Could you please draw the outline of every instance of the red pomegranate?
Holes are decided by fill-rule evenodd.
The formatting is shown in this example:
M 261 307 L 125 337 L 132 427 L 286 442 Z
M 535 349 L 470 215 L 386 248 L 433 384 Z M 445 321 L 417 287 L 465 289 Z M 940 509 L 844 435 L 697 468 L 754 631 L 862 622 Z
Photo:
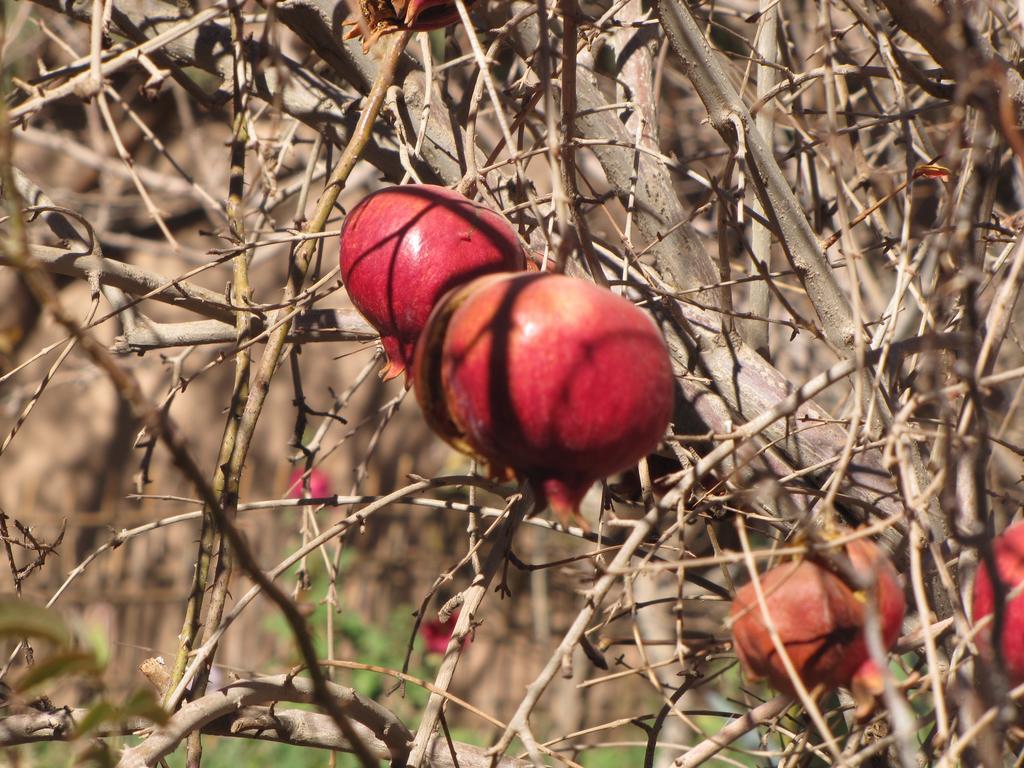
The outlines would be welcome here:
M 454 446 L 489 463 L 493 473 L 511 472 L 531 480 L 542 499 L 565 521 L 578 514 L 578 505 L 593 481 L 629 467 L 655 448 L 667 428 L 673 405 L 673 376 L 665 342 L 653 321 L 629 301 L 586 281 L 549 273 L 486 276 L 451 293 L 435 311 L 417 349 L 414 375 L 417 397 L 431 426 Z
M 1024 683 L 1024 592 L 1009 599 L 1004 608 L 1001 635 L 1003 662 L 1009 683 L 1014 686 Z M 1018 523 L 1007 530 L 993 542 L 994 555 L 999 580 L 1007 596 L 1024 583 L 1024 523 Z M 995 602 L 995 593 L 990 572 L 982 561 L 979 565 L 973 590 L 973 621 L 977 622 L 993 613 Z M 976 638 L 981 652 L 991 659 L 993 655 L 992 646 L 993 627 L 991 622 L 979 631 Z
M 329 476 L 322 470 L 318 468 L 312 468 L 309 475 L 309 493 L 311 498 L 323 498 L 331 495 L 331 484 Z M 304 480 L 305 472 L 303 467 L 296 467 L 289 476 L 287 498 L 298 499 L 304 498 Z
M 401 25 L 408 29 L 419 31 L 427 31 L 445 27 L 458 21 L 459 14 L 455 3 L 450 0 L 394 0 L 393 4 L 398 18 Z M 467 7 L 471 6 L 473 2 L 468 2 Z
M 863 634 L 867 596 L 848 585 L 839 575 L 808 558 L 781 564 L 762 575 L 760 581 L 771 620 L 802 683 L 809 691 L 822 684 L 828 691 L 838 686 L 850 687 L 864 710 L 883 689 L 882 673 L 870 657 Z M 778 690 L 793 694 L 794 687 L 769 633 L 752 584 L 747 584 L 736 592 L 731 611 L 734 645 L 745 674 L 753 680 L 766 679 Z M 847 543 L 845 552 L 856 571 L 873 579 L 885 647 L 890 650 L 899 636 L 905 607 L 904 597 L 897 572 L 878 546 L 864 538 Z
M 340 265 L 343 280 L 354 305 L 379 332 L 389 362 L 382 374 L 386 380 L 403 373 L 412 360 L 415 344 L 433 307 L 448 289 L 488 273 L 524 269 L 525 256 L 511 225 L 501 215 L 450 190 L 433 185 L 410 185 L 385 188 L 362 200 L 346 217 L 340 237 Z
M 438 618 L 427 620 L 421 623 L 419 630 L 425 641 L 425 652 L 429 654 L 444 654 L 453 635 L 459 616 L 459 611 L 455 610 L 450 616 L 447 621 L 443 622 Z M 468 643 L 471 638 L 467 635 L 462 642 L 463 649 Z
M 452 0 L 359 0 L 359 10 L 366 28 L 352 20 L 345 23 L 353 24 L 353 28 L 345 36 L 351 38 L 364 34 L 364 51 L 368 50 L 377 39 L 384 35 L 401 30 L 427 31 L 446 27 L 458 21 L 459 15 L 456 5 Z M 471 0 L 466 2 L 467 8 L 473 4 Z

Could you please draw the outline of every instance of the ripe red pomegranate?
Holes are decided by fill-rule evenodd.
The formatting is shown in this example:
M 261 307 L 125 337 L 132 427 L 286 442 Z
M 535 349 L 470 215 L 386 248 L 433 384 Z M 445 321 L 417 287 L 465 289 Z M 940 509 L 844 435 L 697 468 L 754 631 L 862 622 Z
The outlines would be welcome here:
M 329 476 L 322 470 L 318 468 L 312 468 L 309 475 L 309 492 L 311 498 L 322 498 L 331 495 L 331 482 Z M 304 497 L 304 467 L 296 467 L 289 476 L 287 498 L 300 499 Z
M 459 616 L 459 611 L 455 610 L 450 616 L 447 621 L 443 622 L 438 618 L 427 620 L 421 623 L 419 630 L 425 641 L 425 652 L 429 654 L 444 654 L 453 635 Z M 462 641 L 463 648 L 471 641 L 468 635 Z
M 838 686 L 850 688 L 861 705 L 860 712 L 870 709 L 871 702 L 883 689 L 882 674 L 869 655 L 863 634 L 867 596 L 848 585 L 839 575 L 808 558 L 784 563 L 761 575 L 760 580 L 770 618 L 801 681 L 809 691 L 820 685 L 830 690 Z M 735 649 L 746 675 L 755 680 L 766 678 L 778 690 L 793 694 L 794 687 L 769 633 L 752 583 L 737 591 L 732 605 L 733 637 Z M 904 613 L 905 603 L 897 572 L 878 546 L 864 538 L 847 543 L 844 551 L 857 572 L 877 580 L 874 584 L 884 645 L 889 650 L 898 638 Z
M 455 3 L 450 0 L 394 0 L 393 4 L 400 23 L 406 28 L 418 31 L 427 31 L 444 27 L 459 21 L 459 14 Z M 468 2 L 467 7 L 471 6 L 473 2 Z
M 1015 686 L 1024 683 L 1024 593 L 1009 599 L 1004 608 L 1001 644 L 1006 674 L 1010 685 Z M 1024 583 L 1024 523 L 1018 523 L 1007 530 L 993 542 L 994 553 L 999 581 L 1008 595 Z M 973 590 L 973 621 L 977 622 L 994 612 L 995 594 L 989 570 L 980 562 Z M 990 623 L 979 631 L 976 638 L 981 652 L 991 659 L 993 627 Z
M 377 39 L 383 35 L 405 29 L 417 31 L 426 31 L 443 28 L 458 21 L 459 15 L 456 5 L 452 0 L 359 0 L 359 10 L 365 24 L 364 50 L 368 50 Z M 362 35 L 364 31 L 358 23 L 349 21 L 355 27 L 345 36 L 350 38 Z M 472 1 L 468 1 L 466 7 L 472 6 Z
M 354 305 L 381 334 L 381 340 L 389 361 L 381 376 L 388 380 L 401 374 L 410 365 L 418 338 L 434 305 L 449 289 L 487 273 L 524 269 L 525 256 L 511 225 L 501 215 L 453 191 L 433 185 L 406 185 L 382 189 L 361 201 L 346 217 L 340 237 L 340 265 L 343 280 Z
M 666 345 L 657 327 L 647 315 L 625 299 L 586 281 L 549 273 L 486 276 L 451 293 L 435 311 L 417 348 L 414 375 L 417 397 L 431 426 L 454 446 L 489 463 L 494 474 L 510 471 L 533 482 L 540 497 L 565 521 L 578 514 L 578 505 L 593 481 L 630 467 L 656 447 L 668 424 L 673 405 L 673 376 Z

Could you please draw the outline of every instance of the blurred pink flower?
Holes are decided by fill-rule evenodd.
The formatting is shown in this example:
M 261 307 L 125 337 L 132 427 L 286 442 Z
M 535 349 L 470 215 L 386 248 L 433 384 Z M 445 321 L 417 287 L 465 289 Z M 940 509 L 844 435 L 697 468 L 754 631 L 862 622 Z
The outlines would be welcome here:
M 310 491 L 309 497 L 320 498 L 332 495 L 329 477 L 321 469 L 315 468 L 310 471 L 309 481 Z M 305 470 L 301 467 L 297 467 L 290 475 L 288 483 L 288 497 L 295 499 L 304 497 L 302 480 Z
M 454 611 L 448 621 L 443 623 L 436 619 L 422 622 L 419 630 L 424 639 L 426 653 L 444 654 L 452 637 L 460 612 Z M 463 649 L 469 640 L 468 636 L 462 640 Z

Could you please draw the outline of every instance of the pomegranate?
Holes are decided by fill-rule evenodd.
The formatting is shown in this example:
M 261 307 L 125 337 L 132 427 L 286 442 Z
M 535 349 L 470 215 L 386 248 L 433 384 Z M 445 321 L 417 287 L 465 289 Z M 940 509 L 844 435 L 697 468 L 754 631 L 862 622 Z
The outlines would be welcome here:
M 867 596 L 849 585 L 840 575 L 808 558 L 781 564 L 762 575 L 760 581 L 771 620 L 802 683 L 809 691 L 821 685 L 828 691 L 840 685 L 851 689 L 858 701 L 860 714 L 870 710 L 873 700 L 883 689 L 882 672 L 870 657 L 863 634 Z M 734 645 L 745 674 L 752 679 L 766 679 L 778 690 L 793 694 L 794 686 L 772 641 L 752 583 L 736 592 L 731 611 Z M 847 543 L 845 551 L 855 571 L 873 579 L 884 645 L 888 651 L 899 637 L 905 607 L 904 598 L 896 570 L 878 546 L 863 538 Z
M 368 33 L 364 43 L 364 49 L 368 49 L 380 36 L 393 32 L 406 29 L 417 31 L 427 31 L 448 26 L 459 20 L 459 14 L 454 0 L 359 0 L 360 12 L 366 24 Z M 351 37 L 358 36 L 361 32 L 358 25 L 346 36 Z M 466 5 L 471 6 L 473 0 L 469 0 Z
M 455 3 L 450 0 L 395 0 L 393 4 L 395 14 L 399 21 L 399 26 L 416 31 L 426 31 L 445 27 L 458 21 L 459 14 Z M 472 6 L 472 1 L 467 3 L 467 7 Z
M 1005 671 L 1010 684 L 1014 686 L 1024 683 L 1024 592 L 1009 599 L 1004 607 L 1001 632 L 1001 646 Z M 999 580 L 1007 596 L 1024 583 L 1024 523 L 1018 523 L 1007 530 L 993 542 L 994 556 Z M 982 561 L 979 565 L 973 590 L 973 621 L 977 622 L 993 613 L 996 598 L 992 580 L 992 575 Z M 992 658 L 992 634 L 994 630 L 991 621 L 979 631 L 976 638 L 981 652 L 988 658 Z
M 541 503 L 548 503 L 564 523 L 578 515 L 579 502 L 595 480 L 630 467 L 657 446 L 668 425 L 673 405 L 673 377 L 666 344 L 653 321 L 629 301 L 591 283 L 549 272 L 486 276 L 452 292 L 434 312 L 416 350 L 414 377 L 417 397 L 431 427 L 455 447 L 488 463 L 493 474 L 514 474 L 532 481 Z
M 459 611 L 455 610 L 446 621 L 442 622 L 439 618 L 430 619 L 420 624 L 420 633 L 423 637 L 425 642 L 425 653 L 430 654 L 444 654 L 453 635 L 459 615 Z M 468 635 L 462 641 L 463 649 L 470 639 Z
M 449 289 L 487 273 L 524 269 L 525 256 L 511 225 L 501 215 L 446 188 L 430 185 L 407 185 L 381 189 L 362 200 L 346 217 L 340 237 L 340 265 L 343 280 L 354 305 L 381 334 L 381 340 L 389 361 L 381 376 L 388 380 L 403 373 L 412 360 L 415 344 L 434 305 Z
M 309 475 L 309 493 L 311 498 L 323 498 L 331 495 L 331 483 L 327 474 L 319 468 L 312 468 Z M 303 467 L 296 467 L 288 479 L 288 498 L 299 499 L 304 498 L 304 477 L 305 473 Z

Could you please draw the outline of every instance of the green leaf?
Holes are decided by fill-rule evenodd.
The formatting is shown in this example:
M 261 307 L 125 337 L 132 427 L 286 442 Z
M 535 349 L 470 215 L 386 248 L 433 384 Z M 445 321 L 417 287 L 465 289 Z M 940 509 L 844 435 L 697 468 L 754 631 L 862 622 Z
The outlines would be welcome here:
M 94 675 L 102 672 L 103 666 L 92 652 L 70 651 L 51 656 L 35 664 L 25 672 L 18 681 L 15 687 L 19 692 L 23 693 L 51 679 L 83 674 Z
M 125 702 L 121 708 L 122 718 L 141 717 L 159 725 L 165 724 L 169 717 L 169 713 L 163 709 L 155 693 L 150 688 L 136 690 Z
M 70 646 L 74 635 L 64 622 L 54 611 L 13 596 L 0 596 L 0 637 L 15 637 L 19 639 L 25 637 L 48 639 L 59 646 Z
M 121 719 L 117 707 L 105 700 L 101 700 L 88 709 L 86 713 L 76 724 L 74 731 L 74 738 L 78 738 L 86 735 L 105 723 L 118 721 Z
M 76 724 L 74 738 L 84 737 L 108 723 L 121 724 L 133 719 L 140 718 L 159 725 L 164 724 L 170 715 L 160 706 L 154 693 L 148 689 L 137 689 L 120 707 L 106 700 L 101 700 L 92 706 Z
M 88 627 L 81 634 L 80 639 L 83 644 L 87 645 L 101 666 L 105 668 L 109 660 L 109 646 L 106 635 L 98 626 L 93 625 Z

